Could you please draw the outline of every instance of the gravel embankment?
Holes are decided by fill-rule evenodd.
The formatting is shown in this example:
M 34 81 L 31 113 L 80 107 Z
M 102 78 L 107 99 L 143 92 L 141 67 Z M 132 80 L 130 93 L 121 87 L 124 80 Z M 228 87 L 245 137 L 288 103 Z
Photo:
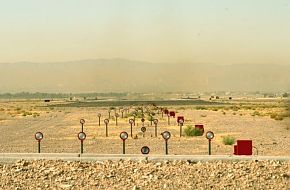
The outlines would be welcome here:
M 44 160 L 26 161 L 22 160 L 13 164 L 0 165 L 0 189 L 264 189 L 289 189 L 289 179 L 290 173 L 289 168 L 290 162 L 270 161 L 264 161 L 216 162 L 194 162 L 174 161 L 170 162 L 166 161 L 163 162 L 129 161 L 82 162 L 73 162 Z

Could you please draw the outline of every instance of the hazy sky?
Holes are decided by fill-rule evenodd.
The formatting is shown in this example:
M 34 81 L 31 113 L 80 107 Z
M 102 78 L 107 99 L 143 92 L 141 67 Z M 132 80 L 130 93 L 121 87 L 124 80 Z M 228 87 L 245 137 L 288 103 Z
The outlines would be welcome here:
M 59 61 L 104 58 L 120 58 L 158 62 L 201 62 L 226 64 L 237 63 L 267 63 L 290 64 L 290 0 L 177 0 L 173 1 L 167 0 L 0 0 L 0 62 L 32 61 L 36 62 Z

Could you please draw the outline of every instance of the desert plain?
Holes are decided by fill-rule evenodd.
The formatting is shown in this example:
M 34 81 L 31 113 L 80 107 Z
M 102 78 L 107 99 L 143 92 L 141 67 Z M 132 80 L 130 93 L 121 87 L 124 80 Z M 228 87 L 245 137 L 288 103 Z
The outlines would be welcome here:
M 34 137 L 35 133 L 39 131 L 45 136 L 41 142 L 41 153 L 80 153 L 80 142 L 76 136 L 81 130 L 80 119 L 85 119 L 84 130 L 87 136 L 84 142 L 84 154 L 122 154 L 122 142 L 119 136 L 120 132 L 124 131 L 128 132 L 129 137 L 126 141 L 126 154 L 141 154 L 140 150 L 142 146 L 147 146 L 151 149 L 149 155 L 165 155 L 164 140 L 160 134 L 165 131 L 171 131 L 171 137 L 168 141 L 169 155 L 208 155 L 208 141 L 204 136 L 186 136 L 184 129 L 195 124 L 204 124 L 205 131 L 212 131 L 215 135 L 212 141 L 212 155 L 233 155 L 233 144 L 226 146 L 223 140 L 226 137 L 231 137 L 236 140 L 253 140 L 253 156 L 280 156 L 289 157 L 290 153 L 289 126 L 289 110 L 287 99 L 269 99 L 206 100 L 196 102 L 183 100 L 173 104 L 169 101 L 164 101 L 145 104 L 137 104 L 127 105 L 126 101 L 122 102 L 111 102 L 54 100 L 49 102 L 42 100 L 1 100 L 0 105 L 0 153 L 37 153 L 38 149 L 37 142 Z M 172 161 L 133 161 L 120 159 L 119 161 L 103 160 L 105 161 L 81 162 L 43 160 L 27 161 L 23 160 L 10 164 L 0 163 L 0 189 L 145 189 L 285 189 L 289 188 L 289 161 L 234 161 L 193 162 L 176 160 Z M 142 125 L 140 114 L 136 117 L 136 124 L 133 128 L 133 137 L 130 137 L 130 126 L 128 119 L 133 118 L 132 113 L 139 113 L 142 108 L 144 113 L 146 132 L 141 132 Z M 148 119 L 148 112 L 155 112 L 154 118 L 159 120 L 157 127 L 159 136 L 155 137 L 154 125 Z M 168 124 L 168 118 L 164 113 L 163 118 L 159 107 L 165 108 L 176 113 L 176 117 L 170 117 L 170 124 Z M 185 120 L 181 138 L 180 131 L 176 118 L 178 116 L 184 116 Z M 108 137 L 105 136 L 105 128 L 104 119 L 109 118 L 109 111 L 111 109 L 108 130 Z M 117 125 L 115 113 L 119 114 Z M 100 125 L 98 116 L 99 112 L 101 116 Z

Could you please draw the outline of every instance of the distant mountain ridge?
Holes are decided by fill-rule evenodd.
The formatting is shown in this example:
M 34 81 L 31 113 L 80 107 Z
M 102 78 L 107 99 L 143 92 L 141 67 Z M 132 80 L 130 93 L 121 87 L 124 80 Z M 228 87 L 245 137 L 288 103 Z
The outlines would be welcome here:
M 238 64 L 228 65 L 206 64 L 178 64 L 154 63 L 139 61 L 133 61 L 122 59 L 97 59 L 95 60 L 86 60 L 66 62 L 42 63 L 21 62 L 13 63 L 0 63 L 0 93 L 7 92 L 19 92 L 23 91 L 36 92 L 71 92 L 75 93 L 82 92 L 156 92 L 179 91 L 290 91 L 290 65 L 252 64 Z

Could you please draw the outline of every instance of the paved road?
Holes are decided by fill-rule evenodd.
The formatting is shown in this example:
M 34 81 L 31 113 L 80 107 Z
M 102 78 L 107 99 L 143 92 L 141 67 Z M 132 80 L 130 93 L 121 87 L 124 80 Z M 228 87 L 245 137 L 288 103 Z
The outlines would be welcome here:
M 116 160 L 133 160 L 138 161 L 142 160 L 155 161 L 162 161 L 166 160 L 170 161 L 175 160 L 179 160 L 196 162 L 201 161 L 201 162 L 206 161 L 210 162 L 211 161 L 232 161 L 255 160 L 273 160 L 286 161 L 290 161 L 290 156 L 239 156 L 217 155 L 210 155 L 212 156 L 206 155 L 147 155 L 125 154 L 127 155 L 119 154 L 87 154 L 65 153 L 40 153 L 42 154 L 34 153 L 2 153 L 0 156 L 0 163 L 13 163 L 21 159 L 28 160 L 37 160 L 41 159 L 52 160 L 80 161 L 93 161 Z

